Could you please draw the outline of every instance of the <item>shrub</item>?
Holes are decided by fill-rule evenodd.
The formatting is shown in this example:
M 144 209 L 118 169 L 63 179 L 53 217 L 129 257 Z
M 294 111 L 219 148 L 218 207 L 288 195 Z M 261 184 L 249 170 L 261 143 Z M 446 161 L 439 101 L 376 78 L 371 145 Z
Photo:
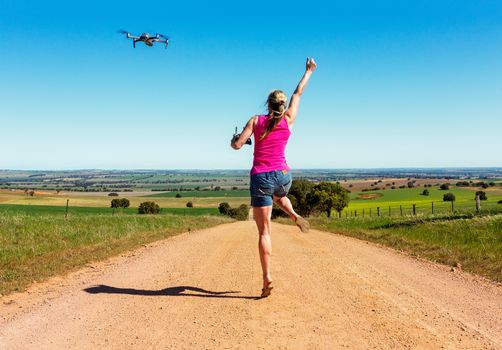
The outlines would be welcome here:
M 500 200 L 496 203 L 501 204 L 502 204 L 502 200 Z
M 481 187 L 484 189 L 488 188 L 490 186 L 486 183 L 482 183 Z
M 215 186 L 214 189 L 214 191 L 220 191 L 221 190 L 221 186 Z
M 479 195 L 480 200 L 486 200 L 488 199 L 486 193 L 487 192 L 481 191 L 477 191 L 476 194 L 475 198 Z
M 238 187 L 237 186 L 233 186 L 232 189 L 233 190 L 238 190 Z
M 243 204 L 238 207 L 239 208 L 234 208 L 230 209 L 229 215 L 233 218 L 240 221 L 244 221 L 248 219 L 249 213 L 249 209 L 248 205 L 244 204 Z
M 424 196 L 429 196 L 430 193 L 428 189 L 424 189 L 422 193 L 420 193 Z
M 238 208 L 231 208 L 229 204 L 225 202 L 220 204 L 218 209 L 221 214 L 227 215 L 237 220 L 244 221 L 248 219 L 249 215 L 249 207 L 245 204 L 240 205 Z
M 459 181 L 461 182 L 457 182 L 456 185 L 456 186 L 461 187 L 469 187 L 470 185 L 471 184 L 467 181 Z
M 218 209 L 220 213 L 220 214 L 227 215 L 228 215 L 231 208 L 230 205 L 226 202 L 222 202 L 224 203 L 220 203 Z
M 403 189 L 407 187 L 404 185 L 399 186 L 400 189 Z
M 130 206 L 130 202 L 128 199 L 124 198 L 120 199 L 113 199 L 111 202 L 111 208 L 126 208 Z
M 186 207 L 191 208 L 193 208 L 193 203 L 190 201 L 186 203 Z
M 443 201 L 448 201 L 452 202 L 456 200 L 455 195 L 452 193 L 447 193 L 443 195 Z
M 111 192 L 113 193 L 109 193 L 108 196 L 112 197 L 116 197 L 120 195 L 119 194 L 115 192 Z
M 391 186 L 391 189 L 395 189 L 396 187 L 395 186 Z
M 407 183 L 407 187 L 410 188 L 416 187 L 415 186 L 415 185 L 414 181 L 410 181 Z
M 177 193 L 175 196 L 175 198 L 181 198 L 182 197 L 180 193 Z
M 138 213 L 141 214 L 156 214 L 160 213 L 160 209 L 159 205 L 154 202 L 150 201 L 146 201 L 148 202 L 143 202 L 139 205 L 138 209 Z

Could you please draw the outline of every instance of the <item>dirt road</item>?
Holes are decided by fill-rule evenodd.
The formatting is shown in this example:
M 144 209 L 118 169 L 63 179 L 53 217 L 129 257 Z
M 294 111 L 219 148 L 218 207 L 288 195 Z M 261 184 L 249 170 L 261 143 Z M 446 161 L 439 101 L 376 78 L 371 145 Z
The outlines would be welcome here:
M 26 293 L 4 297 L 0 306 L 0 349 L 125 349 L 129 348 L 182 349 L 418 349 L 502 349 L 502 288 L 466 274 L 408 257 L 390 250 L 350 238 L 313 230 L 308 234 L 302 234 L 294 227 L 274 224 L 273 241 L 274 246 L 273 267 L 275 288 L 271 298 L 257 300 L 261 285 L 261 272 L 257 255 L 255 226 L 252 222 L 239 222 L 183 235 L 163 241 L 71 274 L 33 287 Z

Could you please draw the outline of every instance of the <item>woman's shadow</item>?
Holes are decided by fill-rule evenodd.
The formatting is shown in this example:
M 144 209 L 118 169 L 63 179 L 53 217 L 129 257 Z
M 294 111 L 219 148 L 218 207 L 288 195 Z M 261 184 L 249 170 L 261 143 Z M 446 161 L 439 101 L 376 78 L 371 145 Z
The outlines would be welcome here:
M 211 291 L 196 287 L 186 286 L 181 286 L 171 287 L 159 290 L 145 290 L 129 288 L 120 288 L 104 285 L 98 285 L 84 289 L 87 293 L 96 294 L 104 293 L 107 294 L 122 294 L 148 296 L 177 296 L 192 297 L 215 298 L 221 298 L 244 299 L 257 300 L 261 297 L 248 296 L 228 295 L 231 294 L 241 293 L 238 291 L 229 291 L 219 292 Z

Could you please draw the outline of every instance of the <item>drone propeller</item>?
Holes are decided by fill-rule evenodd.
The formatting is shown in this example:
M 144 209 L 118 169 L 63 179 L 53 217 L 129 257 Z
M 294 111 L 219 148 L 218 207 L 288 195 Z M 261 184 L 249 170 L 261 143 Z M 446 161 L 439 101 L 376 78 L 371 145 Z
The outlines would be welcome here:
M 170 38 L 168 36 L 158 33 L 157 34 L 158 36 L 166 40 L 169 40 Z
M 121 29 L 117 30 L 117 33 L 122 34 L 129 34 L 129 32 L 125 30 Z

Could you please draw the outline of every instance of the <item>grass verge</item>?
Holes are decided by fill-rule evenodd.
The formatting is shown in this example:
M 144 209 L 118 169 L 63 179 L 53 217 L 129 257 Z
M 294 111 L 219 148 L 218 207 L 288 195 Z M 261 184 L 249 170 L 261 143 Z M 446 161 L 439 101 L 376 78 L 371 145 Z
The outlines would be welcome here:
M 67 220 L 60 214 L 46 214 L 38 215 L 0 211 L 0 294 L 6 294 L 16 291 L 23 291 L 31 282 L 43 280 L 48 277 L 66 272 L 82 266 L 89 262 L 103 259 L 137 247 L 141 245 L 191 230 L 200 229 L 232 221 L 222 216 L 183 216 L 170 214 L 150 216 L 138 215 L 118 215 L 114 216 L 95 214 L 69 216 Z
M 457 266 L 461 265 L 463 270 L 483 276 L 498 282 L 502 282 L 502 214 L 479 216 L 468 214 L 460 214 L 448 216 L 406 217 L 395 218 L 391 217 L 379 218 L 355 218 L 343 219 L 320 217 L 310 217 L 309 221 L 313 227 L 317 229 L 341 234 L 386 245 L 396 249 L 440 263 L 452 266 Z M 289 221 L 279 219 L 285 223 Z

